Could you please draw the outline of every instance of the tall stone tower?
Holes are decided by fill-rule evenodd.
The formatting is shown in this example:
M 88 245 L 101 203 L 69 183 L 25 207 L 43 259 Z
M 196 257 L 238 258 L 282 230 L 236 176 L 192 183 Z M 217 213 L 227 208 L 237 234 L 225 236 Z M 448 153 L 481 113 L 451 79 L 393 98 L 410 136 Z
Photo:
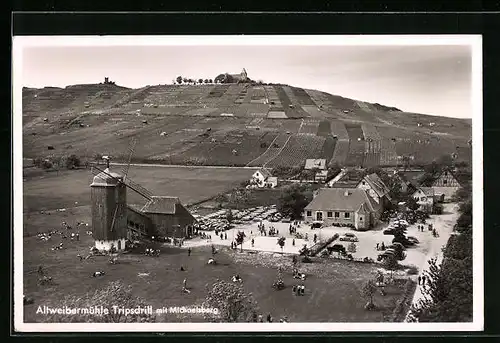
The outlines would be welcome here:
M 95 241 L 95 247 L 100 250 L 109 251 L 113 245 L 117 251 L 125 250 L 125 243 L 127 236 L 127 218 L 126 195 L 126 186 L 123 182 L 123 176 L 110 171 L 109 164 L 105 170 L 94 177 L 91 186 L 91 204 L 92 226 L 93 237 Z

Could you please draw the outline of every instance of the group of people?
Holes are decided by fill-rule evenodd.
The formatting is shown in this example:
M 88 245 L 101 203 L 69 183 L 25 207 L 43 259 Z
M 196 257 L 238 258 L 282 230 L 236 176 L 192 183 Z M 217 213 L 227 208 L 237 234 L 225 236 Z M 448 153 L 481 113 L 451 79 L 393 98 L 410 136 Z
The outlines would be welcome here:
M 429 276 L 425 275 L 419 276 L 418 277 L 418 285 L 419 285 L 423 288 L 424 288 L 430 284 L 430 280 Z
M 227 240 L 227 233 L 224 232 L 224 233 L 221 232 L 219 236 L 221 240 Z M 214 232 L 217 234 L 215 235 L 218 235 L 218 231 Z
M 376 243 L 376 250 L 379 251 L 385 251 L 386 248 L 384 242 L 380 243 Z
M 297 231 L 298 225 L 299 225 L 298 221 L 294 221 L 293 223 L 290 223 L 289 228 L 289 234 L 295 234 Z
M 303 284 L 299 285 L 295 285 L 292 287 L 292 291 L 294 295 L 300 296 L 305 294 L 305 285 Z

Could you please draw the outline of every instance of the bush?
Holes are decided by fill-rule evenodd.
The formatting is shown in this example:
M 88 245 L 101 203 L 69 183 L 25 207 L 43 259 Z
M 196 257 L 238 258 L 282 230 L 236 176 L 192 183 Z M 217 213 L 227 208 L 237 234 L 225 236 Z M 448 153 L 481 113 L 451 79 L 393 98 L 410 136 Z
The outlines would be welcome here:
M 74 169 L 81 166 L 81 161 L 79 157 L 74 154 L 72 154 L 66 158 L 66 165 L 67 169 Z
M 49 169 L 53 167 L 53 165 L 51 161 L 47 160 L 43 160 L 41 164 L 41 167 L 44 169 Z
M 311 257 L 310 259 L 308 256 L 304 256 L 301 261 L 304 263 L 312 263 Z

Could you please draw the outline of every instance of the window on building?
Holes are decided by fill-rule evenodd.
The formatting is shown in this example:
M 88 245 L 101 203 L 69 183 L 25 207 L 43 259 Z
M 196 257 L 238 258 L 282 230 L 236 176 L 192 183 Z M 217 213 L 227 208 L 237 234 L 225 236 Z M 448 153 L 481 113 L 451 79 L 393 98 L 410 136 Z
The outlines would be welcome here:
M 350 213 L 349 212 L 345 212 L 344 214 L 344 218 L 346 219 L 350 218 Z
M 359 218 L 360 221 L 363 221 L 363 217 L 361 215 Z
M 447 184 L 447 180 L 445 178 L 443 181 L 444 186 L 445 185 Z
M 362 181 L 362 185 L 366 185 L 366 182 L 364 181 Z
M 335 212 L 334 216 L 336 217 L 334 218 L 339 218 L 340 217 L 340 213 L 339 212 Z
M 312 212 L 310 211 L 306 211 L 306 216 L 311 217 L 312 216 Z
M 330 211 L 327 212 L 327 217 L 330 218 L 332 218 L 333 213 Z

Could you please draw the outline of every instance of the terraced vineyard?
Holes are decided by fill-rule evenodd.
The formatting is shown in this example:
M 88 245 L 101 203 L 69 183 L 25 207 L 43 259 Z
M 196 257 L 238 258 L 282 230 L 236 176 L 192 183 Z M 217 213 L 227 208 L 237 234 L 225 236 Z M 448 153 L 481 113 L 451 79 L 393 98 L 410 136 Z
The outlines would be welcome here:
M 301 88 L 291 87 L 292 90 L 299 103 L 302 105 L 316 105 L 314 101 L 312 100 L 310 96 L 305 90 Z
M 336 143 L 334 152 L 329 164 L 331 165 L 336 164 L 344 165 L 347 159 L 349 152 L 349 141 L 347 140 L 337 140 Z
M 174 164 L 235 166 L 244 166 L 264 152 L 277 135 L 274 133 L 250 134 L 246 131 L 235 130 L 229 132 L 216 134 L 206 138 L 200 143 L 181 153 L 171 156 L 169 162 Z
M 309 117 L 309 115 L 299 106 L 294 105 L 290 100 L 286 93 L 281 86 L 274 86 L 276 93 L 280 99 L 281 105 L 286 114 L 288 118 L 302 118 Z
M 306 158 L 324 157 L 331 163 L 368 166 L 397 164 L 398 157 L 409 156 L 414 164 L 428 163 L 444 155 L 452 155 L 459 161 L 471 161 L 471 149 L 467 142 L 471 136 L 471 121 L 403 112 L 390 107 L 353 100 L 314 90 L 306 90 L 291 86 L 246 84 L 184 85 L 161 85 L 130 89 L 113 85 L 98 84 L 69 86 L 65 88 L 23 89 L 23 158 L 46 158 L 76 154 L 83 159 L 92 157 L 95 153 L 110 154 L 119 159 L 125 155 L 131 136 L 139 138 L 135 154 L 138 161 L 153 160 L 163 163 L 186 163 L 222 165 L 249 164 L 260 166 L 268 162 L 275 164 L 297 163 Z M 289 155 L 299 139 L 310 145 L 304 136 L 321 139 L 315 151 L 311 146 L 295 151 L 296 157 Z M 299 127 L 301 134 L 291 140 L 290 146 L 284 146 L 288 138 L 299 133 Z M 269 147 L 270 141 L 275 139 L 276 147 Z
M 321 150 L 321 153 L 320 158 L 325 159 L 328 163 L 333 157 L 337 140 L 335 139 L 331 136 L 325 136 L 325 141 Z
M 315 135 L 318 133 L 319 125 L 320 122 L 316 120 L 303 120 L 299 132 L 301 134 L 311 134 Z
M 300 106 L 300 104 L 293 91 L 291 87 L 287 86 L 283 86 L 282 88 L 285 93 L 289 99 L 291 103 L 295 106 Z
M 273 159 L 264 166 L 271 168 L 279 166 L 284 166 L 288 167 L 301 166 L 305 164 L 305 160 L 308 159 L 320 158 L 322 153 L 322 149 L 325 142 L 325 138 L 311 135 L 296 134 L 291 136 L 284 149 Z
M 395 144 L 392 140 L 387 138 L 383 138 L 381 141 L 381 146 L 380 165 L 383 166 L 390 166 L 397 165 L 398 162 L 396 148 L 395 149 Z
M 338 118 L 338 116 L 333 115 L 330 113 L 325 112 L 320 110 L 317 106 L 309 105 L 304 105 L 300 107 L 306 112 L 307 112 L 310 117 L 319 119 L 330 118 Z
M 208 95 L 207 98 L 219 98 L 223 96 L 225 92 L 229 89 L 230 85 L 224 84 L 217 84 L 219 85 L 215 85 Z
M 247 85 L 244 86 L 246 87 L 241 88 L 237 95 L 238 95 L 238 98 L 233 102 L 236 104 L 249 103 L 251 94 L 251 93 L 248 91 L 252 89 Z
M 337 120 L 331 120 L 330 123 L 331 128 L 332 132 L 332 135 L 339 140 L 349 140 L 349 135 L 346 129 L 344 122 Z
M 366 153 L 364 164 L 365 167 L 371 167 L 380 165 L 381 151 L 381 144 L 382 138 L 378 132 L 375 126 L 371 124 L 366 123 L 361 126 L 363 132 L 365 144 L 365 155 Z
M 345 162 L 347 166 L 363 166 L 365 153 L 365 145 L 363 133 L 361 125 L 357 124 L 345 124 L 345 126 L 349 136 L 349 153 L 347 158 Z
M 276 157 L 284 147 L 287 143 L 291 136 L 283 133 L 280 133 L 268 146 L 266 150 L 259 156 L 253 160 L 248 163 L 247 166 L 263 166 Z
M 331 126 L 330 121 L 326 120 L 323 120 L 319 122 L 317 133 L 318 136 L 323 136 L 328 137 L 326 136 L 331 136 Z

